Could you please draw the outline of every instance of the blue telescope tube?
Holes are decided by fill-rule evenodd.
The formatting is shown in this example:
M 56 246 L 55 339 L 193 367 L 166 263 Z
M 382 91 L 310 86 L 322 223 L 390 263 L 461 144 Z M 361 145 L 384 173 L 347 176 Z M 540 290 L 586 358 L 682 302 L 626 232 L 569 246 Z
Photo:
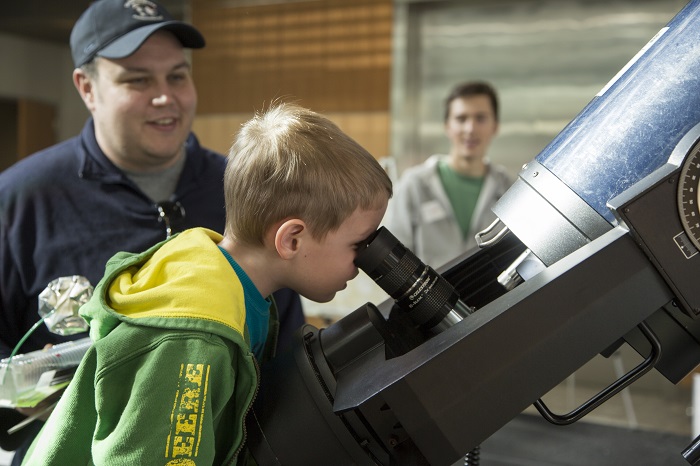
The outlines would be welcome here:
M 666 163 L 674 148 L 683 136 L 700 121 L 700 0 L 693 0 L 686 5 L 594 98 L 549 144 L 535 159 L 550 171 L 611 224 L 615 217 L 607 206 L 608 201 Z

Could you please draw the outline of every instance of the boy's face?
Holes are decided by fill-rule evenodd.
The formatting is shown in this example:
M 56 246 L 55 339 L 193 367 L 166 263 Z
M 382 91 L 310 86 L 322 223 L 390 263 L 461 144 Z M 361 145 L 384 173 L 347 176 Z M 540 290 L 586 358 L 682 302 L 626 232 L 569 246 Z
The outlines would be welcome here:
M 359 245 L 378 228 L 387 207 L 386 200 L 378 210 L 362 210 L 358 209 L 342 223 L 338 229 L 326 235 L 324 239 L 320 241 L 310 238 L 305 244 L 298 271 L 298 279 L 294 289 L 304 297 L 317 302 L 327 302 L 334 298 L 336 293 L 347 287 L 347 282 L 357 276 L 358 270 L 354 263 Z

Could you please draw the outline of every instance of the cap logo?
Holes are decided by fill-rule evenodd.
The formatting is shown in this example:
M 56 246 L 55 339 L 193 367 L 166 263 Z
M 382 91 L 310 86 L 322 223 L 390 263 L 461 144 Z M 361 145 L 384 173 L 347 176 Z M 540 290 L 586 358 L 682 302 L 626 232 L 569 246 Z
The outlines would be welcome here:
M 148 21 L 159 21 L 163 20 L 163 16 L 159 14 L 158 7 L 155 3 L 147 0 L 129 0 L 124 4 L 124 8 L 131 8 L 133 12 L 132 17 L 137 20 Z

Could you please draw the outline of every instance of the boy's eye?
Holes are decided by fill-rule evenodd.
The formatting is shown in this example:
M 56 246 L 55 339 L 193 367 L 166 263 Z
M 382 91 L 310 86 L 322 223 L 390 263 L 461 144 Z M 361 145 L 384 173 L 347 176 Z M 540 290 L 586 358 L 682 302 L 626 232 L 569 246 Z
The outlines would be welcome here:
M 366 248 L 368 243 L 367 240 L 363 240 L 359 242 L 354 244 L 353 247 L 354 250 L 361 250 Z

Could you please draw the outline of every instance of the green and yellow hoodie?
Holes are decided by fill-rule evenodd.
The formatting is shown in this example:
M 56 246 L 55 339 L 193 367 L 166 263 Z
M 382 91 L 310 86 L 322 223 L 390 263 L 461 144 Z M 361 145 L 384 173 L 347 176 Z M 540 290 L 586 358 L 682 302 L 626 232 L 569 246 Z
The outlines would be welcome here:
M 240 456 L 245 438 L 244 420 L 257 391 L 258 381 L 257 363 L 251 351 L 246 322 L 245 294 L 252 285 L 245 273 L 237 273 L 216 244 L 223 238 L 218 234 L 204 229 L 192 229 L 179 234 L 140 254 L 118 253 L 108 262 L 105 275 L 96 288 L 93 297 L 79 312 L 89 323 L 93 344 L 84 357 L 73 379 L 25 459 L 24 465 L 226 465 L 244 462 Z M 266 357 L 271 357 L 276 340 L 277 324 L 274 304 L 270 312 L 269 331 L 265 349 Z

